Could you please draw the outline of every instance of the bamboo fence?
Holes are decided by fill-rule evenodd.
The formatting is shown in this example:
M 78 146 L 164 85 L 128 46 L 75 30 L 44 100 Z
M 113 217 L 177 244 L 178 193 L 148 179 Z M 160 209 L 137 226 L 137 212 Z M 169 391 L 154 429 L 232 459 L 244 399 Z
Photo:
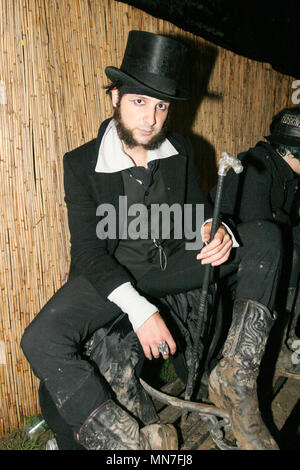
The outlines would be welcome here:
M 67 279 L 69 264 L 69 237 L 62 179 L 62 157 L 65 152 L 95 137 L 100 122 L 111 115 L 111 104 L 103 89 L 103 85 L 108 84 L 103 69 L 108 65 L 120 66 L 129 30 L 136 29 L 174 35 L 187 43 L 194 51 L 185 74 L 183 87 L 191 90 L 192 98 L 189 102 L 178 105 L 171 118 L 174 127 L 190 136 L 195 146 L 197 161 L 203 186 L 206 190 L 213 184 L 216 175 L 215 166 L 221 152 L 225 150 L 235 154 L 256 143 L 266 131 L 272 115 L 284 106 L 291 105 L 292 78 L 273 71 L 269 65 L 252 61 L 215 46 L 166 22 L 127 5 L 113 0 L 0 0 L 0 94 L 1 264 L 0 375 L 0 435 L 22 425 L 25 417 L 39 412 L 37 393 L 38 384 L 19 346 L 23 331 L 43 306 Z

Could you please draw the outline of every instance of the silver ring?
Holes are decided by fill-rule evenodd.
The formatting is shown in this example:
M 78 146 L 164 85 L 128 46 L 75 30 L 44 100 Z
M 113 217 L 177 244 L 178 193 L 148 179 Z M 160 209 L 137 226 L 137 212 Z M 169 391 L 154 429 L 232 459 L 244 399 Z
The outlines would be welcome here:
M 167 341 L 162 341 L 157 344 L 157 347 L 160 353 L 164 355 L 167 355 L 169 350 L 168 351 L 168 346 L 166 342 Z

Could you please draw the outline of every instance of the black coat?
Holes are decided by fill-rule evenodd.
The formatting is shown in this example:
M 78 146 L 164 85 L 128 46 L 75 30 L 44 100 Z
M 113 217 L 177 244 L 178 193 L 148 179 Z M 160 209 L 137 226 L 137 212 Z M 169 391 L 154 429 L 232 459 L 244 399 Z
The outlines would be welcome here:
M 109 173 L 97 173 L 95 170 L 100 144 L 109 120 L 105 120 L 100 127 L 97 138 L 68 153 L 64 157 L 64 172 L 65 200 L 67 205 L 69 226 L 71 238 L 71 263 L 70 276 L 84 274 L 104 299 L 118 286 L 128 281 L 134 282 L 129 272 L 112 256 L 118 244 L 118 238 L 102 240 L 96 236 L 96 227 L 100 219 L 96 214 L 96 210 L 99 205 L 105 203 L 112 204 L 116 209 L 116 221 L 119 221 L 118 206 L 119 202 L 118 197 L 124 195 L 123 182 L 121 172 Z M 169 133 L 167 137 L 179 153 L 168 158 L 160 160 L 160 172 L 163 178 L 169 205 L 174 203 L 185 204 L 205 204 L 205 218 L 212 217 L 212 208 L 200 188 L 198 174 L 194 163 L 191 144 L 179 134 Z M 119 232 L 119 227 L 117 227 L 117 237 Z
M 225 177 L 221 208 L 221 212 L 232 217 L 236 223 L 260 219 L 274 221 L 283 226 L 292 224 L 291 217 L 296 197 L 298 180 L 296 175 L 289 166 L 274 150 L 270 144 L 262 141 L 257 143 L 255 147 L 238 155 L 244 167 L 243 172 L 238 175 L 231 169 Z M 215 187 L 210 193 L 213 200 L 215 196 Z

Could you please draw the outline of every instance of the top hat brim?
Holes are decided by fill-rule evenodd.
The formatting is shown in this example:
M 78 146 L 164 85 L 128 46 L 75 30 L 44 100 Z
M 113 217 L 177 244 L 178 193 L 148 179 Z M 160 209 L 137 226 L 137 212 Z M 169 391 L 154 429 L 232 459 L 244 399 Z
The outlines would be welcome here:
M 289 136 L 282 134 L 276 134 L 278 135 L 263 136 L 270 142 L 276 144 L 300 148 L 300 138 L 299 138 L 295 136 Z
M 138 80 L 122 70 L 112 66 L 105 67 L 105 72 L 108 78 L 113 82 L 120 82 L 125 85 L 136 87 L 141 87 L 144 93 L 143 94 L 149 93 L 149 96 L 152 96 L 158 99 L 169 100 L 189 100 L 189 95 L 187 92 L 179 90 L 176 94 L 168 94 L 152 87 Z

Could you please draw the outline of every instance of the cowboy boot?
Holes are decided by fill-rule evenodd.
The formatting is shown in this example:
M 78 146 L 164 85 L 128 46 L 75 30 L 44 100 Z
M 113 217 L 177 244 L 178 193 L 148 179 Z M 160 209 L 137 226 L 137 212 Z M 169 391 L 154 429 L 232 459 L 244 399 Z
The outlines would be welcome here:
M 146 426 L 140 430 L 137 421 L 125 411 L 111 400 L 107 400 L 91 413 L 75 436 L 75 440 L 88 450 L 178 450 L 178 444 L 177 433 L 173 425 L 153 424 Z
M 300 364 L 294 363 L 294 354 L 296 349 L 299 348 L 300 340 L 296 335 L 296 329 L 299 318 L 300 308 L 300 295 L 297 288 L 291 287 L 293 288 L 288 288 L 286 307 L 286 311 L 290 318 L 289 318 L 284 329 L 283 337 L 283 341 L 276 364 L 275 372 L 275 376 L 283 376 L 296 379 L 300 379 Z
M 239 299 L 234 302 L 232 323 L 223 350 L 223 357 L 210 374 L 209 383 L 209 400 L 218 407 L 227 411 L 230 418 L 232 431 L 240 448 L 244 450 L 260 450 L 279 449 L 275 441 L 274 441 L 262 420 L 259 409 L 257 394 L 257 380 L 260 363 L 264 353 L 267 340 L 274 321 L 271 313 L 265 306 L 255 301 Z

